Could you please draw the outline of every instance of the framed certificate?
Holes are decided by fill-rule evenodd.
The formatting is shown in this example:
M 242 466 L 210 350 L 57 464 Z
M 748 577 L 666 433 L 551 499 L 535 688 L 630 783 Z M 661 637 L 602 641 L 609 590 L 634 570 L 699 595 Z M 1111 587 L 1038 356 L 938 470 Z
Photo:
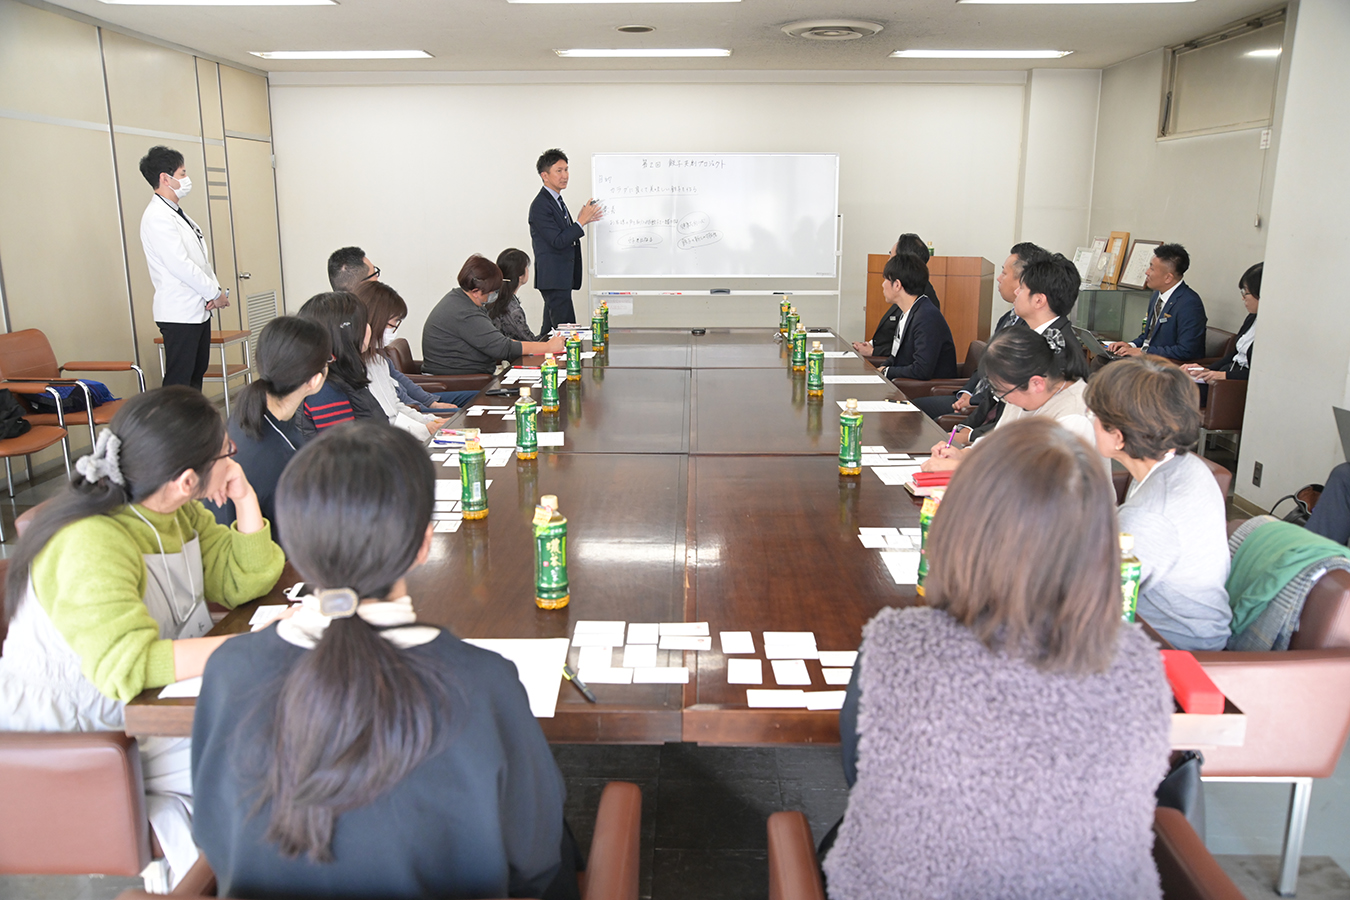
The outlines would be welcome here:
M 1119 276 L 1118 286 L 1128 288 L 1141 290 L 1145 288 L 1145 274 L 1155 249 L 1162 244 L 1162 241 L 1144 240 L 1135 240 L 1131 247 Z
M 1100 260 L 1098 265 L 1103 271 L 1102 284 L 1116 285 L 1129 243 L 1130 233 L 1113 231 L 1110 236 L 1107 247 L 1103 254 L 1104 266 Z

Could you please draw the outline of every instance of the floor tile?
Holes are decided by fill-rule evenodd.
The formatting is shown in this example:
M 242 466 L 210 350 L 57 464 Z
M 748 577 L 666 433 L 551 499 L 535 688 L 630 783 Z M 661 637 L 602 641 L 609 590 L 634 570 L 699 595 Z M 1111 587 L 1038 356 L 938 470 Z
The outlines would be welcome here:
M 662 776 L 658 790 L 656 845 L 658 849 L 742 849 L 763 850 L 767 847 L 766 826 L 768 815 L 781 807 L 780 789 L 776 780 L 672 780 Z
M 1304 856 L 1301 860 L 1295 895 L 1301 900 L 1344 900 L 1350 896 L 1350 876 L 1328 856 Z M 1272 855 L 1254 856 L 1216 856 L 1216 860 L 1249 900 L 1278 897 L 1274 887 L 1278 874 L 1280 857 Z
M 760 900 L 768 897 L 768 878 L 767 855 L 766 851 L 657 849 L 655 857 L 652 900 Z
M 637 781 L 658 776 L 661 767 L 662 745 L 610 745 L 554 744 L 551 749 L 564 777 L 591 777 L 612 780 Z
M 771 748 L 709 747 L 688 743 L 670 743 L 663 745 L 661 755 L 661 774 L 663 779 L 696 780 L 713 777 L 719 780 L 754 779 L 774 780 L 778 774 L 776 750 Z

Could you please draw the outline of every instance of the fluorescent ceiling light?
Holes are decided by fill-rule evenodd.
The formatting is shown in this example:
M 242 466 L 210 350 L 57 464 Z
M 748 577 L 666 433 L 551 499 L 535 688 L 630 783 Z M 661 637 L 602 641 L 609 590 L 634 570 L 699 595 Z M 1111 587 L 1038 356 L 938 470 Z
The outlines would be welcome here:
M 1121 4 L 1165 3 L 1182 3 L 1195 2 L 1195 0 L 957 0 L 958 4 L 1021 5 L 1040 4 L 1047 5 L 1056 4 L 1054 5 Z
M 319 5 L 337 5 L 336 0 L 101 0 L 105 4 L 116 5 L 179 6 L 296 6 Z
M 1048 59 L 1061 58 L 1074 52 L 1063 50 L 928 50 L 913 49 L 909 50 L 898 50 L 890 54 L 891 58 L 956 59 Z
M 741 2 L 741 0 L 507 0 L 508 3 L 532 4 L 570 4 L 593 3 L 627 3 L 631 4 L 644 3 L 701 3 L 724 2 Z
M 560 57 L 571 58 L 640 58 L 667 57 L 671 58 L 690 57 L 729 57 L 732 50 L 715 48 L 675 48 L 587 49 L 580 49 L 555 49 L 555 53 Z
M 250 51 L 251 55 L 270 60 L 378 60 L 431 58 L 431 54 L 420 50 L 353 50 L 349 51 Z
M 1269 58 L 1281 56 L 1281 48 L 1267 48 L 1252 50 L 1243 55 L 1249 57 L 1256 57 Z

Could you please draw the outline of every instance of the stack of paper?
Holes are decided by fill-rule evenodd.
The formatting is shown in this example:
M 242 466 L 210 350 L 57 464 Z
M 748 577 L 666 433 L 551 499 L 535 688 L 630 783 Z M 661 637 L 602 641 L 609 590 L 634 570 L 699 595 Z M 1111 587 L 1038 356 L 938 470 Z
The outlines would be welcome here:
M 683 666 L 660 666 L 657 659 L 658 650 L 712 649 L 707 623 L 628 623 L 620 620 L 580 621 L 575 624 L 572 645 L 579 647 L 578 672 L 583 681 L 599 684 L 660 683 L 688 684 L 689 670 Z M 624 648 L 621 665 L 613 666 L 613 652 L 618 647 Z M 625 644 L 625 628 L 627 624 L 627 640 Z

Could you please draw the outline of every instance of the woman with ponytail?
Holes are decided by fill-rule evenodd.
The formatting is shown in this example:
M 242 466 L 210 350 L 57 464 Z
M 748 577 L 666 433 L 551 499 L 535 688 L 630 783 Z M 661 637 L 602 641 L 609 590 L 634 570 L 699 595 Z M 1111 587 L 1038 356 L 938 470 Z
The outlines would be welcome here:
M 518 249 L 510 248 L 501 252 L 496 261 L 502 273 L 503 282 L 495 297 L 489 300 L 484 308 L 497 329 L 509 338 L 524 342 L 547 341 L 547 336 L 534 334 L 529 327 L 526 315 L 519 301 L 518 292 L 528 280 L 531 260 L 528 254 Z
M 344 290 L 314 295 L 300 309 L 297 316 L 321 325 L 330 334 L 331 356 L 326 380 L 318 392 L 302 401 L 296 418 L 297 426 L 306 440 L 328 428 L 358 419 L 372 418 L 389 421 L 369 388 L 370 382 L 363 357 L 371 338 L 364 307 L 355 295 Z
M 76 462 L 77 475 L 61 494 L 39 508 L 38 515 L 19 541 L 7 574 L 5 614 L 9 629 L 0 660 L 0 731 L 123 731 L 125 703 L 146 689 L 201 675 L 208 657 L 226 638 L 204 636 L 211 627 L 206 601 L 235 606 L 268 592 L 279 577 L 285 561 L 246 477 L 236 461 L 220 415 L 199 391 L 174 385 L 129 399 L 101 433 L 92 453 Z M 185 739 L 144 738 L 139 741 L 150 822 L 177 880 L 198 858 L 190 830 L 189 742 Z M 233 501 L 238 517 L 234 527 L 219 526 L 198 500 Z
M 282 471 L 305 440 L 294 420 L 301 403 L 323 387 L 331 353 L 331 342 L 327 330 L 315 321 L 286 316 L 274 319 L 263 328 L 257 341 L 258 377 L 247 386 L 236 401 L 236 410 L 228 425 L 229 436 L 238 449 L 235 458 L 255 491 L 262 514 L 271 523 L 273 540 L 281 542 L 274 515 L 274 492 Z M 214 510 L 217 521 L 226 525 L 235 522 L 236 514 L 232 502 Z
M 217 878 L 219 895 L 257 898 L 576 897 L 575 854 L 563 824 L 564 784 L 512 662 L 461 641 L 446 630 L 417 622 L 405 576 L 429 557 L 435 472 L 421 444 L 404 431 L 358 421 L 328 432 L 299 451 L 279 482 L 276 505 L 292 562 L 313 592 L 291 618 L 231 641 L 214 655 L 207 667 L 193 725 L 195 834 Z

